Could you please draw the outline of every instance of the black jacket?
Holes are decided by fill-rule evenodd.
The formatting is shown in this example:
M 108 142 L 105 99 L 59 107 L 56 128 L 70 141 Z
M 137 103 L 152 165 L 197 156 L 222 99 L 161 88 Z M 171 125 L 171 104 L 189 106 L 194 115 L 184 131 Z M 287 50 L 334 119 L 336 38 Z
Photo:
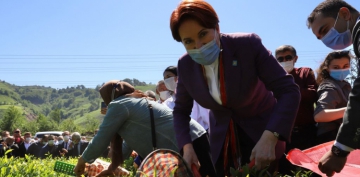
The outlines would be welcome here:
M 353 87 L 350 93 L 347 108 L 344 115 L 343 119 L 343 123 L 339 130 L 337 137 L 337 142 L 355 149 L 360 149 L 360 76 L 354 82 Z M 360 58 L 360 21 L 358 21 L 354 27 L 352 33 L 352 37 L 354 52 L 359 60 Z M 358 73 L 360 73 L 360 61 L 358 61 L 359 65 L 358 69 Z
M 87 147 L 89 143 L 90 142 L 82 141 L 81 141 L 79 142 L 80 146 L 80 150 L 79 154 L 76 154 L 76 150 L 75 152 L 74 148 L 68 150 L 67 156 L 70 157 L 77 157 L 82 154 Z

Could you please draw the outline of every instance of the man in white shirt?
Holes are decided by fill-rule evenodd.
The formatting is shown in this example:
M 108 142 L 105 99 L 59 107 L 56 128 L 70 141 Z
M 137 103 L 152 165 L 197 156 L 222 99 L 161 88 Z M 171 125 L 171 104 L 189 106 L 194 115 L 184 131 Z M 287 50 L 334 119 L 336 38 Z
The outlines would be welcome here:
M 19 156 L 21 157 L 25 157 L 26 152 L 29 147 L 32 143 L 31 133 L 30 132 L 26 132 L 24 135 L 24 141 L 20 144 L 19 145 L 19 149 L 20 151 Z
M 64 131 L 62 134 L 63 142 L 59 143 L 58 144 L 58 149 L 57 149 L 61 156 L 62 156 L 68 153 L 70 142 L 71 144 L 70 136 L 70 132 L 68 131 Z

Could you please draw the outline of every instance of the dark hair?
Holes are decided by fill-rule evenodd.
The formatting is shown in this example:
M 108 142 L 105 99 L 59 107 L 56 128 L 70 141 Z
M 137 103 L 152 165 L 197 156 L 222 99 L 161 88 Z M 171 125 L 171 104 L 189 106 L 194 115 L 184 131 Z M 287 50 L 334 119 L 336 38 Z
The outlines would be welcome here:
M 178 76 L 177 71 L 177 67 L 175 66 L 171 66 L 167 67 L 164 71 L 164 74 L 166 72 L 170 72 L 177 76 Z
M 325 0 L 316 7 L 315 8 L 311 13 L 307 19 L 307 25 L 309 29 L 310 27 L 310 26 L 314 21 L 315 20 L 317 15 L 320 14 L 321 14 L 325 17 L 331 17 L 335 19 L 336 19 L 337 16 L 340 9 L 340 8 L 345 7 L 349 9 L 350 13 L 358 13 L 358 11 L 353 7 L 346 2 L 342 0 Z
M 324 61 L 320 64 L 319 68 L 316 70 L 317 74 L 317 78 L 316 81 L 319 86 L 323 81 L 324 80 L 330 77 L 330 75 L 328 71 L 327 70 L 332 60 L 333 61 L 335 59 L 340 59 L 344 57 L 348 58 L 350 62 L 350 60 L 352 57 L 349 51 L 347 50 L 337 50 L 339 51 L 334 51 L 329 53 L 326 57 Z
M 275 55 L 279 55 L 277 54 L 282 53 L 284 52 L 289 51 L 291 52 L 293 56 L 297 56 L 297 55 L 296 51 L 294 47 L 290 45 L 283 45 L 279 47 L 278 47 L 275 52 Z
M 180 3 L 174 11 L 172 12 L 170 20 L 170 27 L 172 34 L 173 37 L 176 41 L 181 42 L 181 38 L 179 34 L 178 30 L 181 24 L 186 20 L 192 19 L 193 20 L 197 21 L 202 27 L 207 28 L 211 28 L 215 29 L 218 25 L 219 21 L 218 17 L 215 11 L 211 5 L 205 1 L 201 0 L 184 0 L 180 2 Z

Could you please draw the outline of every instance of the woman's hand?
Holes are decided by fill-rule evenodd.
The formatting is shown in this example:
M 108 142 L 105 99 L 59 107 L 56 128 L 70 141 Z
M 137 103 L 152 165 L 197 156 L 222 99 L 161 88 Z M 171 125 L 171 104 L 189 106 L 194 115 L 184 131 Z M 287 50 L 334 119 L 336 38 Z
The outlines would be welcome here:
M 195 152 L 193 148 L 193 145 L 190 143 L 189 143 L 183 146 L 183 157 L 185 161 L 186 161 L 190 168 L 192 164 L 196 165 L 197 169 L 199 169 L 200 168 L 200 164 Z
M 106 177 L 111 176 L 109 177 L 115 176 L 115 175 L 114 171 L 113 171 L 109 169 L 103 171 L 97 175 L 95 176 L 98 177 Z
M 74 171 L 77 176 L 82 176 L 80 175 L 84 174 L 85 168 L 85 163 L 86 163 L 84 159 L 81 157 L 78 159 L 78 162 L 75 168 L 74 167 Z
M 267 130 L 265 130 L 262 136 L 253 149 L 250 157 L 250 161 L 253 161 L 251 160 L 255 159 L 255 165 L 258 170 L 262 169 L 270 165 L 271 162 L 275 160 L 276 156 L 275 155 L 275 147 L 277 143 L 278 139 L 273 133 Z

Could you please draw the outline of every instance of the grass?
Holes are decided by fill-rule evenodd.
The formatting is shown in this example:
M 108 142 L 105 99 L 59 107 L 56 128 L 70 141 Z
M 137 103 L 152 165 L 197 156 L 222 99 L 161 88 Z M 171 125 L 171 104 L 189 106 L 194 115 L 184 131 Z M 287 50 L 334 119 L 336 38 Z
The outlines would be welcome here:
M 15 100 L 9 97 L 4 95 L 0 95 L 0 104 L 2 102 L 6 102 L 8 104 L 17 102 Z
M 151 90 L 155 92 L 156 85 L 149 85 L 147 86 L 136 86 L 135 89 L 140 90 L 144 92 L 148 90 Z

